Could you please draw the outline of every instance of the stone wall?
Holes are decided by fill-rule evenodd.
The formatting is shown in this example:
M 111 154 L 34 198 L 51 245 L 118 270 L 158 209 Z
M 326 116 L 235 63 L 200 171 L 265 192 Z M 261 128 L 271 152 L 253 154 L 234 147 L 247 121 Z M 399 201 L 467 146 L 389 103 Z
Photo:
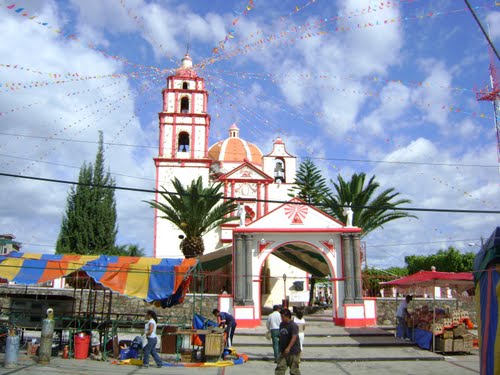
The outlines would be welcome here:
M 403 298 L 403 297 L 397 299 L 395 298 L 377 298 L 376 302 L 377 314 L 377 325 L 396 325 L 396 319 L 395 317 L 397 309 Z M 435 306 L 444 310 L 452 312 L 458 308 L 459 309 L 468 311 L 471 319 L 476 326 L 477 322 L 476 306 L 474 297 L 464 297 L 459 299 L 458 300 L 458 304 L 456 299 L 446 299 L 440 298 L 435 300 Z M 414 298 L 409 305 L 408 309 L 410 312 L 415 309 L 427 305 L 431 310 L 434 302 L 432 298 Z
M 130 321 L 142 321 L 146 310 L 150 309 L 157 312 L 160 324 L 190 324 L 194 312 L 199 313 L 208 318 L 213 319 L 212 310 L 218 306 L 218 296 L 213 294 L 187 294 L 183 303 L 169 308 L 156 307 L 140 299 L 127 297 L 113 292 L 100 290 L 96 291 L 77 289 L 60 289 L 37 287 L 28 287 L 16 285 L 2 285 L 0 289 L 0 302 L 1 314 L 4 319 L 9 317 L 12 304 L 12 300 L 37 302 L 38 311 L 22 312 L 26 315 L 33 314 L 44 315 L 47 307 L 54 307 L 56 319 L 60 317 L 70 318 L 76 315 L 80 316 L 94 313 L 97 318 L 106 318 L 109 310 L 109 301 L 111 297 L 111 312 L 110 316 L 111 320 Z

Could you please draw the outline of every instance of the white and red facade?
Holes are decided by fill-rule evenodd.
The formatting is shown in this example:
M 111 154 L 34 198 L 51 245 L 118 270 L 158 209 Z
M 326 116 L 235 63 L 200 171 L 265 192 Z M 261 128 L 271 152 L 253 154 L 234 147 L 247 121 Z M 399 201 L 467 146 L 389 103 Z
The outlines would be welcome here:
M 318 262 L 312 257 L 312 267 L 321 267 L 323 274 L 329 275 L 332 285 L 333 312 L 332 321 L 345 326 L 366 326 L 375 322 L 374 301 L 360 299 L 357 281 L 361 279 L 359 267 L 345 267 L 345 258 L 352 262 L 352 254 L 358 254 L 360 228 L 350 227 L 297 199 L 292 199 L 287 195 L 295 180 L 297 165 L 296 157 L 288 153 L 282 139 L 278 138 L 272 142 L 272 151 L 265 156 L 257 146 L 240 138 L 238 128 L 234 123 L 229 130 L 229 137 L 209 147 L 210 117 L 208 113 L 208 93 L 203 79 L 197 76 L 190 58 L 187 54 L 175 74 L 167 78 L 167 86 L 163 91 L 163 110 L 159 114 L 159 145 L 158 156 L 154 159 L 157 173 L 156 186 L 172 191 L 171 179 L 177 177 L 185 186 L 201 175 L 205 186 L 211 181 L 222 181 L 225 196 L 236 198 L 242 203 L 245 214 L 240 220 L 225 225 L 204 236 L 206 254 L 232 247 L 233 261 L 233 295 L 224 297 L 223 305 L 232 306 L 232 311 L 240 327 L 254 327 L 260 325 L 262 307 L 280 304 L 287 290 L 286 280 L 280 281 L 277 276 L 285 274 L 290 280 L 299 279 L 308 280 L 308 273 L 272 255 L 289 248 L 298 255 L 304 250 L 324 261 Z M 165 220 L 160 218 L 155 210 L 154 245 L 154 256 L 159 257 L 183 257 L 179 248 L 181 231 Z M 262 281 L 268 278 L 275 280 L 272 288 Z

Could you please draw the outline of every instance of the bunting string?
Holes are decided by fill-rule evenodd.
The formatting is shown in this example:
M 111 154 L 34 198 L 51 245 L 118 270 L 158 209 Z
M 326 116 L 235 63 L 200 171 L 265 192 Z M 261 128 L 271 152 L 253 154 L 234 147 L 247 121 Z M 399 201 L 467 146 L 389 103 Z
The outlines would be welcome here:
M 254 5 L 253 0 L 249 0 L 243 11 L 236 14 L 232 21 L 231 25 L 228 32 L 223 40 L 219 41 L 218 45 L 212 49 L 212 53 L 215 54 L 219 53 L 220 51 L 225 49 L 225 46 L 227 42 L 235 37 L 235 28 L 237 25 L 239 21 L 242 16 L 246 16 L 254 7 Z
M 424 20 L 434 17 L 448 15 L 463 12 L 469 12 L 468 8 L 460 8 L 460 9 L 438 12 L 429 11 L 423 14 L 411 16 L 388 18 L 360 24 L 360 23 L 350 26 L 338 26 L 331 30 L 324 29 L 328 23 L 338 21 L 339 16 L 317 20 L 313 23 L 307 22 L 302 25 L 292 27 L 285 31 L 280 31 L 267 36 L 263 35 L 259 39 L 252 43 L 248 43 L 243 46 L 236 46 L 221 53 L 215 56 L 202 60 L 197 66 L 203 69 L 207 66 L 222 60 L 230 59 L 259 49 L 263 49 L 271 45 L 275 45 L 284 47 L 293 45 L 300 40 L 305 40 L 316 37 L 325 36 L 335 33 L 341 33 L 381 26 L 400 24 L 407 22 Z M 475 9 L 491 9 L 492 5 L 485 5 L 483 6 L 476 6 Z M 350 16 L 342 16 L 348 19 Z
M 73 33 L 65 32 L 60 28 L 53 26 L 49 22 L 40 21 L 38 15 L 34 15 L 23 7 L 16 7 L 16 3 L 11 3 L 10 5 L 6 5 L 6 8 L 21 16 L 26 18 L 51 31 L 70 41 L 76 41 L 88 48 L 97 52 L 107 59 L 112 59 L 121 63 L 141 70 L 143 69 L 152 70 L 158 73 L 167 73 L 173 71 L 173 69 L 166 69 L 162 70 L 154 66 L 146 66 L 134 63 L 123 57 L 109 54 L 103 49 L 98 47 L 92 43 L 85 43 L 79 39 L 77 35 Z
M 152 43 L 154 45 L 161 51 L 162 55 L 172 62 L 176 65 L 179 63 L 175 60 L 174 60 L 172 55 L 167 54 L 163 48 L 163 44 L 158 42 L 154 36 L 146 28 L 144 23 L 144 19 L 139 15 L 131 8 L 126 6 L 125 0 L 120 0 L 121 7 L 125 10 L 127 14 L 143 32 Z
M 285 16 L 281 16 L 280 18 L 280 22 L 283 22 L 291 17 L 296 14 L 302 11 L 308 7 L 316 2 L 316 0 L 309 0 L 304 4 L 300 6 L 298 5 L 296 5 L 294 9 Z

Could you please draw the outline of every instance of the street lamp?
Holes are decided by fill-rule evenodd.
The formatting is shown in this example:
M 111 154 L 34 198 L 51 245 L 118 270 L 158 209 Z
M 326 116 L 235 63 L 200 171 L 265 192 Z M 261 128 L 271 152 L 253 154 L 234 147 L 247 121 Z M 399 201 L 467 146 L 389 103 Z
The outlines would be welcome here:
M 480 238 L 480 244 L 474 242 L 470 242 L 469 241 L 468 246 L 472 247 L 476 246 L 480 246 L 480 250 L 482 250 L 484 245 L 484 240 L 482 236 Z

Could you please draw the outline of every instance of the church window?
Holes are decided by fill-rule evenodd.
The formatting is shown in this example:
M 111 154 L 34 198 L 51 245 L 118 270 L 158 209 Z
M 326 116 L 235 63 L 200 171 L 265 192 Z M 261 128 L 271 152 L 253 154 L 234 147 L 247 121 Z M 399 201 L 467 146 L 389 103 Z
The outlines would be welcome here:
M 285 183 L 285 164 L 283 159 L 281 158 L 277 158 L 275 159 L 274 178 L 275 182 Z
M 189 134 L 186 132 L 181 132 L 178 137 L 178 152 L 189 152 L 189 141 L 190 143 Z
M 183 82 L 182 87 L 184 89 L 188 89 L 189 87 L 188 88 L 188 83 L 187 82 Z
M 188 113 L 189 111 L 189 98 L 187 97 L 182 97 L 181 100 L 180 105 L 181 113 Z

